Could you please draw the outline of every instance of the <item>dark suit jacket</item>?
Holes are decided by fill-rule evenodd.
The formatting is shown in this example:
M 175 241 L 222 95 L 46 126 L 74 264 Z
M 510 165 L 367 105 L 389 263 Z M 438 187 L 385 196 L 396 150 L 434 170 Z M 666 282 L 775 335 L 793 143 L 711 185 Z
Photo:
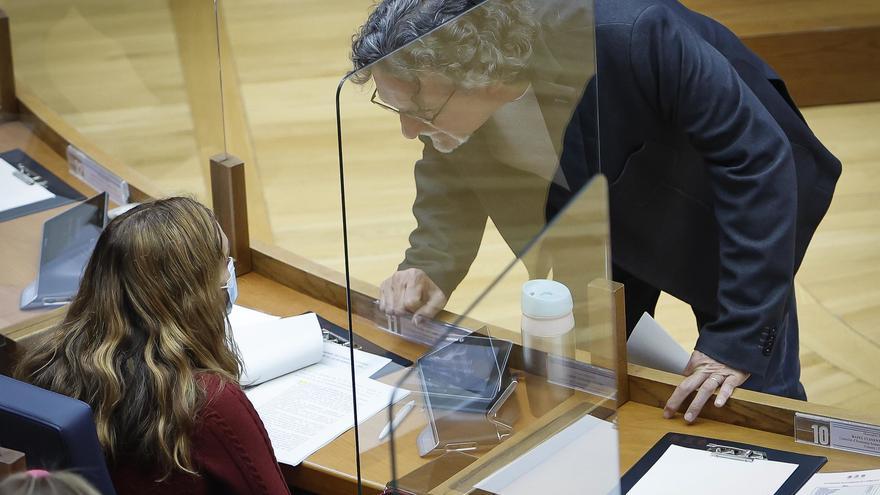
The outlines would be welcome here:
M 609 179 L 613 262 L 633 275 L 715 317 L 701 329 L 696 348 L 723 363 L 761 376 L 772 358 L 766 336 L 783 322 L 794 276 L 811 237 L 829 205 L 841 165 L 813 135 L 790 98 L 780 77 L 721 25 L 671 0 L 597 0 L 594 13 L 579 2 L 557 0 L 541 3 L 537 10 L 543 29 L 535 51 L 531 78 L 550 134 L 561 156 L 558 173 L 565 175 L 568 189 L 491 159 L 493 152 L 477 132 L 468 143 L 449 155 L 440 154 L 426 141 L 423 159 L 415 165 L 417 196 L 413 209 L 418 222 L 401 268 L 420 267 L 448 294 L 461 282 L 474 258 L 489 216 L 514 252 L 520 252 L 534 233 L 542 214 L 554 215 L 597 170 Z M 597 160 L 597 126 L 600 131 L 601 160 Z M 591 48 L 595 28 L 596 51 Z M 598 73 L 593 74 L 594 52 Z

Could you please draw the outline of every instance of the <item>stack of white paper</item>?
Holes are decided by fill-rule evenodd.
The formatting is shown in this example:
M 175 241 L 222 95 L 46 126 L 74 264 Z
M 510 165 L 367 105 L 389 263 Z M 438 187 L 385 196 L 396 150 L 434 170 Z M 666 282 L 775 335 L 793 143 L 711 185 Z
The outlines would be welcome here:
M 280 319 L 280 317 L 268 314 L 238 305 L 234 305 L 232 310 L 228 316 L 229 321 L 232 328 L 250 326 L 261 323 L 269 322 Z
M 319 362 L 322 358 L 324 343 L 321 329 L 315 314 L 311 313 L 304 315 L 270 321 L 252 326 L 232 327 L 233 335 L 244 365 L 241 380 L 242 386 L 256 385 Z
M 244 369 L 240 381 L 242 386 L 254 386 L 320 362 L 326 366 L 339 367 L 350 371 L 352 349 L 323 340 L 323 333 L 316 315 L 309 313 L 282 319 L 236 305 L 229 317 L 233 337 L 244 365 Z M 360 376 L 370 376 L 389 363 L 390 359 L 354 349 L 355 372 Z
M 296 465 L 314 452 L 354 426 L 351 366 L 352 349 L 323 340 L 322 330 L 315 314 L 311 313 L 282 319 L 237 306 L 229 316 L 233 336 L 244 364 L 241 384 L 252 387 L 245 390 L 265 426 L 279 462 Z M 391 361 L 387 358 L 353 350 L 359 417 L 361 422 L 408 395 L 407 391 L 395 392 L 395 388 L 368 378 Z

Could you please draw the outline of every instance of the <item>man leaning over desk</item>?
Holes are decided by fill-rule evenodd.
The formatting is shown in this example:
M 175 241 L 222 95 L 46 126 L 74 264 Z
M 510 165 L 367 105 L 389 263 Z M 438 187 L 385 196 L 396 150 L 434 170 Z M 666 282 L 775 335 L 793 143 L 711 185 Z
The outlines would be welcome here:
M 508 227 L 511 216 L 531 215 L 505 180 L 485 181 L 486 177 L 546 178 L 541 214 L 550 220 L 597 171 L 608 177 L 614 279 L 625 284 L 628 333 L 643 311 L 653 313 L 661 289 L 693 306 L 700 333 L 685 374 L 689 375 L 669 398 L 664 415 L 671 417 L 691 391 L 698 391 L 684 417 L 691 423 L 715 390 L 721 388 L 714 405 L 721 407 L 736 387 L 806 400 L 800 376 L 797 316 L 793 280 L 814 231 L 828 209 L 841 165 L 811 132 L 778 75 L 722 25 L 671 0 L 596 0 L 594 9 L 588 1 L 558 0 L 382 0 L 354 38 L 352 55 L 357 83 L 376 82 L 375 102 L 398 113 L 404 137 L 424 142 L 423 158 L 415 164 L 417 195 L 412 211 L 418 222 L 399 270 L 382 284 L 380 307 L 391 313 L 413 312 L 418 317 L 434 316 L 464 277 L 476 255 L 487 218 L 491 218 L 514 252 L 523 247 Z M 547 128 L 529 130 L 528 149 L 498 121 L 538 112 Z M 554 160 L 522 160 L 544 144 Z M 448 25 L 391 57 L 386 56 L 449 21 Z

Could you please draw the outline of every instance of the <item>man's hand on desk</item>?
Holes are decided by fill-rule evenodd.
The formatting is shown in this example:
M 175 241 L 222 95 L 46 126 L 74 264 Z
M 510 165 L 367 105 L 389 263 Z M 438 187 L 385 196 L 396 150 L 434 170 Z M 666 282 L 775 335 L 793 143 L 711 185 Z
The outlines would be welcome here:
M 723 407 L 735 389 L 741 385 L 749 378 L 750 374 L 729 367 L 696 350 L 695 349 L 684 371 L 686 377 L 673 392 L 664 409 L 664 417 L 668 419 L 674 417 L 679 408 L 690 393 L 696 390 L 696 396 L 689 406 L 684 417 L 685 421 L 689 423 L 694 422 L 708 400 L 718 387 L 721 387 L 714 403 L 716 407 Z
M 402 315 L 408 313 L 413 313 L 413 322 L 418 325 L 423 318 L 431 318 L 439 312 L 445 305 L 448 299 L 442 291 L 427 275 L 424 271 L 416 268 L 410 268 L 395 273 L 380 284 L 380 291 L 379 308 L 386 313 L 396 315 Z

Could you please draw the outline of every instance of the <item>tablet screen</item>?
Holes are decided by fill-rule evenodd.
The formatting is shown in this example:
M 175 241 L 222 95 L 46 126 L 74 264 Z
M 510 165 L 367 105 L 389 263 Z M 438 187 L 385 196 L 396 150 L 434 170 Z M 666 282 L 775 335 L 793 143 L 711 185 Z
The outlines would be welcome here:
M 434 399 L 441 397 L 457 398 L 469 400 L 492 401 L 500 390 L 502 373 L 511 349 L 511 343 L 477 335 L 469 335 L 458 340 L 421 358 L 418 363 L 426 393 Z

